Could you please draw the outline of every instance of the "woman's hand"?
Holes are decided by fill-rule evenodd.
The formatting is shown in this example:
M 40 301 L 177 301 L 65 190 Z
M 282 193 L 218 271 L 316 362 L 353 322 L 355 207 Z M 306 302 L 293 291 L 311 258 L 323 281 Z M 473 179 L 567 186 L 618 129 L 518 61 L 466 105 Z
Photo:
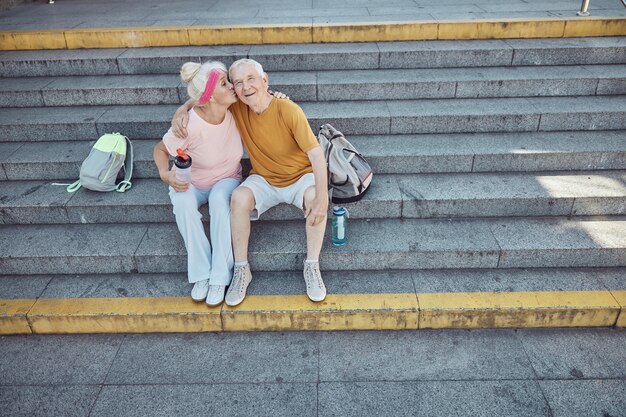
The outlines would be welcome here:
M 176 179 L 176 170 L 169 170 L 169 154 L 162 140 L 155 145 L 153 152 L 153 158 L 157 168 L 161 180 L 173 188 L 176 192 L 184 192 L 189 188 L 189 184 L 185 182 L 181 182 Z
M 188 190 L 189 184 L 186 182 L 179 181 L 176 177 L 176 170 L 168 170 L 159 173 L 161 178 L 164 182 L 170 186 L 177 192 L 184 192 Z

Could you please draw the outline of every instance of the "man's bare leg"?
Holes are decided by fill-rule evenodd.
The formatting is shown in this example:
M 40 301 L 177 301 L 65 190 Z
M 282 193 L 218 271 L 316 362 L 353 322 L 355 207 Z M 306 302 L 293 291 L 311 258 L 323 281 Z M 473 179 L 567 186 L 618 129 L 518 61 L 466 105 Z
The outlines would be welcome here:
M 309 226 L 308 221 L 306 227 L 307 251 L 307 259 L 312 260 L 318 260 L 321 250 L 326 229 L 326 224 L 327 220 L 326 218 L 315 226 Z M 312 202 L 315 197 L 315 187 L 312 186 L 307 188 L 304 194 L 304 206 L 306 207 Z
M 225 297 L 226 304 L 230 306 L 235 306 L 239 304 L 244 300 L 247 288 L 252 278 L 248 261 L 248 248 L 250 232 L 250 214 L 255 206 L 255 201 L 253 193 L 249 188 L 240 186 L 232 192 L 231 201 L 231 230 L 234 258 L 235 262 L 233 278 Z
M 324 220 L 314 226 L 310 226 L 308 220 L 306 226 L 307 250 L 307 257 L 304 263 L 304 270 L 303 272 L 307 290 L 307 294 L 310 299 L 317 302 L 324 300 L 326 296 L 326 289 L 319 268 L 319 257 L 321 250 L 325 233 L 327 217 L 324 217 Z M 304 198 L 304 203 L 305 207 L 309 206 L 315 198 L 315 187 L 311 186 L 305 191 Z

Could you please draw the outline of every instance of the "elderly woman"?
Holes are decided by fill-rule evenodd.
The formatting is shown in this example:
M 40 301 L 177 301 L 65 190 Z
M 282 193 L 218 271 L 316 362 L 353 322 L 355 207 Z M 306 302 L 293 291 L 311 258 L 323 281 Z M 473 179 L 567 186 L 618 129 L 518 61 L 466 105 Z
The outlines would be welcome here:
M 243 154 L 242 141 L 233 117 L 227 108 L 238 100 L 229 80 L 225 66 L 217 61 L 201 64 L 189 62 L 181 67 L 181 78 L 186 84 L 189 97 L 194 101 L 194 105 L 189 111 L 188 134 L 185 139 L 178 138 L 170 129 L 154 148 L 153 157 L 161 178 L 169 187 L 169 193 L 178 228 L 184 241 L 187 252 L 188 281 L 194 284 L 191 294 L 193 301 L 205 301 L 209 306 L 220 305 L 223 301 L 226 287 L 232 279 L 233 259 L 230 228 L 230 198 L 233 191 L 240 183 L 242 178 L 240 161 Z M 177 179 L 176 168 L 169 170 L 169 156 L 177 156 L 177 148 L 192 158 L 191 184 Z M 210 240 L 205 234 L 198 207 L 207 202 L 210 216 Z

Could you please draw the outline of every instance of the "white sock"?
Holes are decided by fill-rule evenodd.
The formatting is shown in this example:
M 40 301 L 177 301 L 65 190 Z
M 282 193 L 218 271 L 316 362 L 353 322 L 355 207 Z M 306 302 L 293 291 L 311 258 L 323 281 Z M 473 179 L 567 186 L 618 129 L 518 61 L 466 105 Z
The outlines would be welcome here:
M 248 261 L 247 260 L 245 261 L 239 261 L 234 263 L 234 266 L 246 266 L 248 265 Z
M 317 259 L 306 259 L 305 262 L 308 263 L 317 263 L 320 261 Z

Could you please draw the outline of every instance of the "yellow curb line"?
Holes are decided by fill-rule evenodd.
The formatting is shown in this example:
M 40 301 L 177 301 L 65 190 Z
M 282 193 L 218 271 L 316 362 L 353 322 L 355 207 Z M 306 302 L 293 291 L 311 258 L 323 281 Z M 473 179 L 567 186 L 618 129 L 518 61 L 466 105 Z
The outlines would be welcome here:
M 626 327 L 626 290 L 612 290 L 611 293 L 621 307 L 621 312 L 616 323 L 616 327 Z
M 224 306 L 222 313 L 223 327 L 224 331 L 329 330 L 385 330 L 418 329 L 418 302 L 415 294 L 355 294 L 343 295 L 329 294 L 323 302 L 313 303 L 304 295 L 249 296 L 240 306 L 234 307 Z
M 204 303 L 196 303 L 188 297 L 165 297 L 149 298 L 97 298 L 75 299 L 39 299 L 28 313 L 27 317 L 33 333 L 138 333 L 161 332 L 201 332 L 222 330 L 220 314 L 221 307 L 209 307 Z
M 9 31 L 0 31 L 0 50 L 19 50 L 107 48 L 242 44 L 313 43 L 425 40 L 535 38 L 548 38 L 626 35 L 626 17 L 595 17 L 575 18 L 500 19 L 420 21 L 365 23 L 253 25 L 110 28 Z
M 27 319 L 27 315 L 37 300 L 35 299 L 0 299 L 0 334 L 28 334 L 32 333 L 30 326 Z
M 53 333 L 126 333 L 171 332 L 320 330 L 393 330 L 427 328 L 496 328 L 614 326 L 626 327 L 626 290 L 620 291 L 581 291 L 441 293 L 377 294 L 329 294 L 323 302 L 313 303 L 304 295 L 248 296 L 242 304 L 236 307 L 209 307 L 204 303 L 195 303 L 188 297 L 60 299 L 38 299 L 0 300 L 0 334 Z
M 546 292 L 469 293 L 440 293 L 418 294 L 420 305 L 420 328 L 508 328 L 612 326 L 616 324 L 621 306 L 609 291 L 552 291 Z

